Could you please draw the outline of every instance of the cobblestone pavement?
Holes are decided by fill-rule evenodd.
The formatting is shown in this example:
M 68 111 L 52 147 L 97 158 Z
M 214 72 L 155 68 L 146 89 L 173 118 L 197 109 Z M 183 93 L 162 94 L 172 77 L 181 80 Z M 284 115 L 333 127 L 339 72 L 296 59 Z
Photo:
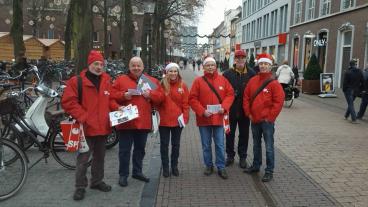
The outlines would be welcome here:
M 121 207 L 140 206 L 141 201 L 149 200 L 149 196 L 145 196 L 141 193 L 151 185 L 157 186 L 157 180 L 159 171 L 159 167 L 152 168 L 149 164 L 154 160 L 156 155 L 154 151 L 158 151 L 159 144 L 156 138 L 149 138 L 147 143 L 146 156 L 144 162 L 144 172 L 151 178 L 151 182 L 148 184 L 129 178 L 129 186 L 125 188 L 118 186 L 118 145 L 111 149 L 107 150 L 105 168 L 105 182 L 112 185 L 112 191 L 107 193 L 101 192 L 87 188 L 85 200 L 76 202 L 72 200 L 72 196 L 74 192 L 74 179 L 75 171 L 63 169 L 51 156 L 48 160 L 48 164 L 42 161 L 29 171 L 29 175 L 26 183 L 21 191 L 15 196 L 7 200 L 0 202 L 0 207 L 39 207 L 80 206 L 97 207 L 108 206 Z M 29 153 L 32 162 L 41 156 L 39 152 L 31 149 Z M 155 191 L 150 193 L 151 197 L 156 194 Z M 90 171 L 87 176 L 90 177 Z

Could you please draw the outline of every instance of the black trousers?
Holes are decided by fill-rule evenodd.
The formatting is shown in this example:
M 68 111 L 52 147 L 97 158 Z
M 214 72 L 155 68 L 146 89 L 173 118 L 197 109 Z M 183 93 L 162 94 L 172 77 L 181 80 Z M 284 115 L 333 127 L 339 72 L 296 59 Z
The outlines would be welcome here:
M 129 168 L 131 156 L 131 149 L 134 143 L 133 156 L 132 158 L 133 164 L 132 174 L 135 175 L 142 174 L 143 161 L 145 154 L 145 150 L 147 139 L 148 132 L 145 130 L 118 130 L 119 146 L 119 176 L 129 176 Z
M 85 188 L 88 186 L 88 182 L 86 174 L 88 166 L 88 162 L 92 153 L 91 176 L 91 186 L 98 185 L 103 181 L 104 175 L 104 163 L 106 147 L 106 142 L 107 136 L 94 136 L 92 137 L 86 137 L 86 140 L 89 147 L 89 151 L 84 153 L 78 153 L 77 157 L 76 170 L 76 185 L 75 183 L 76 188 Z
M 181 127 L 167 127 L 161 126 L 159 127 L 160 137 L 160 151 L 162 163 L 163 168 L 169 168 L 169 148 L 170 138 L 171 140 L 171 166 L 172 168 L 177 167 L 178 163 L 179 154 L 180 148 L 180 140 L 182 129 Z M 170 135 L 171 132 L 171 137 Z
M 235 156 L 234 145 L 236 129 L 238 125 L 239 132 L 238 143 L 238 154 L 239 158 L 243 158 L 246 159 L 247 155 L 248 144 L 249 136 L 249 130 L 250 122 L 249 118 L 245 117 L 241 117 L 243 118 L 238 118 L 230 119 L 230 133 L 226 135 L 226 153 L 228 158 L 234 158 Z

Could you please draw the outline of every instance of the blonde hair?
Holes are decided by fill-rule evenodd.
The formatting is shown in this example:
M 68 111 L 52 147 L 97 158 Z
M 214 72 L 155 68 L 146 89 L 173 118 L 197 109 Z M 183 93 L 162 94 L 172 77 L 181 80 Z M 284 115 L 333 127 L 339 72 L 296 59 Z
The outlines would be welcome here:
M 165 95 L 168 95 L 170 92 L 170 81 L 168 75 L 164 75 L 166 76 L 162 78 L 161 83 L 162 86 L 165 92 Z M 177 69 L 178 74 L 177 79 L 177 80 L 180 84 L 180 87 L 182 87 L 182 78 L 180 74 L 179 69 Z

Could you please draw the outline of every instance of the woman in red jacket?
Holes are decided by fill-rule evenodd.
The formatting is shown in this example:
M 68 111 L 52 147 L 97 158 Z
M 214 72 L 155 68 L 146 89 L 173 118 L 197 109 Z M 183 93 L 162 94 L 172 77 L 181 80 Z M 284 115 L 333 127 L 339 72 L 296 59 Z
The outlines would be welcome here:
M 211 143 L 213 138 L 215 143 L 216 159 L 216 166 L 218 170 L 218 174 L 221 178 L 226 179 L 228 178 L 225 168 L 224 130 L 223 123 L 224 113 L 228 113 L 231 105 L 234 99 L 234 92 L 232 87 L 225 77 L 217 73 L 216 62 L 212 57 L 207 57 L 203 62 L 204 76 L 196 78 L 194 81 L 190 92 L 189 101 L 191 107 L 196 114 L 197 125 L 199 128 L 202 144 L 204 162 L 206 166 L 204 174 L 208 176 L 213 173 L 212 150 Z M 216 91 L 219 97 L 217 97 L 216 93 L 212 90 L 210 86 Z
M 160 116 L 160 125 L 159 129 L 160 135 L 160 148 L 163 171 L 163 177 L 170 177 L 169 164 L 169 155 L 168 157 L 170 138 L 170 132 L 171 134 L 171 173 L 175 176 L 179 176 L 178 164 L 178 160 L 180 148 L 180 139 L 182 130 L 184 126 L 188 123 L 189 117 L 189 106 L 188 101 L 189 93 L 188 89 L 186 85 L 183 81 L 180 75 L 179 70 L 180 66 L 175 63 L 170 63 L 165 67 L 166 75 L 162 80 L 161 84 L 164 90 L 165 94 L 165 99 L 158 108 Z
M 103 71 L 103 67 L 104 59 L 100 53 L 92 50 L 89 54 L 87 63 L 89 64 L 88 69 L 83 70 L 80 74 L 82 81 L 82 94 L 78 94 L 78 81 L 76 75 L 67 82 L 67 87 L 65 88 L 61 102 L 63 109 L 80 123 L 83 124 L 86 140 L 90 150 L 84 153 L 78 153 L 76 167 L 76 190 L 73 199 L 76 200 L 81 200 L 84 198 L 85 190 L 88 184 L 86 173 L 89 159 L 92 153 L 93 158 L 91 170 L 91 188 L 106 192 L 111 191 L 111 186 L 103 183 L 104 173 L 105 143 L 107 135 L 111 133 L 111 129 L 109 121 L 110 103 L 109 99 L 110 91 L 110 76 Z
M 145 153 L 145 149 L 147 138 L 147 136 L 151 129 L 152 123 L 151 113 L 153 107 L 159 105 L 163 99 L 164 95 L 162 89 L 158 80 L 146 74 L 143 74 L 144 66 L 141 57 L 133 57 L 129 63 L 129 74 L 120 76 L 116 79 L 113 85 L 111 95 L 112 100 L 117 102 L 120 106 L 114 109 L 118 111 L 120 107 L 131 104 L 137 106 L 138 108 L 139 117 L 135 119 L 116 126 L 119 140 L 119 185 L 123 187 L 128 185 L 127 179 L 129 174 L 129 168 L 132 146 L 134 143 L 133 158 L 133 167 L 132 178 L 145 182 L 149 182 L 149 178 L 144 175 L 142 171 L 143 160 Z M 145 84 L 141 84 L 142 81 Z

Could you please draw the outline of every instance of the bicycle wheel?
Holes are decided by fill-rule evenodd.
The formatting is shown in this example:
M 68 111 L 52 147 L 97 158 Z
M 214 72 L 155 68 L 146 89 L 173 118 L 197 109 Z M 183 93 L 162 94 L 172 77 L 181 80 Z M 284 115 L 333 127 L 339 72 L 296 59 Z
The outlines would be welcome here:
M 0 140 L 0 186 L 1 184 L 0 191 L 0 200 L 4 200 L 13 196 L 22 188 L 26 181 L 28 173 L 28 164 L 26 156 L 22 150 L 14 143 L 8 140 Z
M 109 136 L 108 134 L 106 145 L 106 149 L 110 149 L 115 146 L 118 142 L 118 140 L 115 128 L 113 128 L 112 132 Z
M 78 152 L 68 152 L 66 149 L 62 135 L 60 129 L 58 129 L 58 130 L 52 133 L 51 132 L 50 143 L 50 147 L 52 155 L 59 164 L 68 169 L 74 170 L 76 167 L 76 160 Z M 91 157 L 89 163 L 88 161 L 88 166 L 90 166 L 92 162 L 92 158 Z
M 286 97 L 285 96 L 284 106 L 287 106 L 285 107 L 290 108 L 292 106 L 294 99 L 294 91 L 292 91 L 291 94 Z

